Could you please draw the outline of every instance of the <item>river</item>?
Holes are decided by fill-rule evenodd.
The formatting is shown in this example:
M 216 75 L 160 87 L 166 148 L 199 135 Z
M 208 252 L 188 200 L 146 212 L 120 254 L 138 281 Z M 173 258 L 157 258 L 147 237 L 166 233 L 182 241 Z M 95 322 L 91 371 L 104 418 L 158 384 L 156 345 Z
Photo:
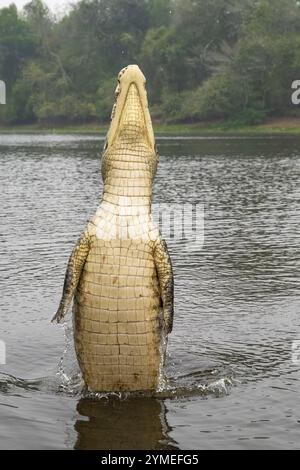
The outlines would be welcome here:
M 191 238 L 171 237 L 168 243 L 175 274 L 175 315 L 174 330 L 169 339 L 164 381 L 155 396 L 88 396 L 82 392 L 80 377 L 73 349 L 70 317 L 65 326 L 49 324 L 60 299 L 67 259 L 76 240 L 99 203 L 101 194 L 100 159 L 103 139 L 95 136 L 65 135 L 0 135 L 0 197 L 1 203 L 0 260 L 0 348 L 4 364 L 0 364 L 0 448 L 7 449 L 140 449 L 300 449 L 300 342 L 299 311 L 300 297 L 299 274 L 300 220 L 300 139 L 293 137 L 237 137 L 161 138 L 157 139 L 160 161 L 154 188 L 154 202 L 180 205 L 188 203 L 204 208 L 204 245 L 195 243 Z

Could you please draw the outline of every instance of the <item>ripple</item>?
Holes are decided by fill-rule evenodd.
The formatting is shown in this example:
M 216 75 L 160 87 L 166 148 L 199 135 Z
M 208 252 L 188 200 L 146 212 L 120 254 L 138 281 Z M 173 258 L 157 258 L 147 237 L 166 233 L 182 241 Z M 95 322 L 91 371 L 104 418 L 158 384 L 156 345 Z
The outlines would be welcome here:
M 176 239 L 163 230 L 173 262 L 175 277 L 175 315 L 174 330 L 169 340 L 166 368 L 155 399 L 168 404 L 176 438 L 182 447 L 197 446 L 199 436 L 209 432 L 214 442 L 226 442 L 233 445 L 231 435 L 253 443 L 254 437 L 270 437 L 270 447 L 297 447 L 297 395 L 300 379 L 300 366 L 292 358 L 293 343 L 300 340 L 299 319 L 300 169 L 299 138 L 244 137 L 212 138 L 160 138 L 157 143 L 161 157 L 154 188 L 154 201 L 158 203 L 179 204 L 187 203 L 204 205 L 204 247 L 195 246 L 190 238 Z M 49 323 L 60 298 L 66 264 L 72 247 L 98 204 L 101 193 L 100 158 L 103 136 L 58 136 L 52 135 L 0 136 L 0 198 L 2 203 L 0 243 L 1 323 L 1 339 L 7 343 L 7 365 L 1 365 L 0 386 L 1 408 L 8 421 L 1 419 L 0 432 L 2 423 L 15 422 L 14 434 L 4 427 L 0 442 L 10 435 L 9 443 L 19 428 L 25 440 L 29 424 L 35 436 L 40 436 L 41 420 L 58 423 L 67 403 L 79 400 L 98 417 L 96 421 L 100 427 L 102 410 L 86 404 L 82 381 L 75 358 L 71 335 L 65 340 L 63 330 L 55 329 Z M 44 431 L 45 445 L 55 437 L 45 426 Z M 249 416 L 256 421 L 256 435 L 250 432 Z M 84 425 L 79 422 L 80 431 L 86 440 Z M 91 413 L 90 433 L 94 435 L 93 418 Z M 159 415 L 157 404 L 149 406 Z M 71 417 L 69 429 L 75 428 Z M 66 351 L 60 361 L 64 343 Z M 126 411 L 122 409 L 125 424 Z M 231 424 L 231 431 L 224 426 Z

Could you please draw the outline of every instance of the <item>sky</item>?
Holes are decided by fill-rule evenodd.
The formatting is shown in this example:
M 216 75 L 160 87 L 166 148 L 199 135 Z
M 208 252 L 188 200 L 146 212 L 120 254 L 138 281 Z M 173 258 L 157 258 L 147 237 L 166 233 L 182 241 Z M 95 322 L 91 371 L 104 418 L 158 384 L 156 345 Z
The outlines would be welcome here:
M 46 0 L 45 2 L 52 12 L 56 12 L 60 13 L 61 12 L 72 3 L 76 3 L 76 0 Z M 2 8 L 8 6 L 12 3 L 13 3 L 20 9 L 30 1 L 31 0 L 0 0 L 0 8 Z

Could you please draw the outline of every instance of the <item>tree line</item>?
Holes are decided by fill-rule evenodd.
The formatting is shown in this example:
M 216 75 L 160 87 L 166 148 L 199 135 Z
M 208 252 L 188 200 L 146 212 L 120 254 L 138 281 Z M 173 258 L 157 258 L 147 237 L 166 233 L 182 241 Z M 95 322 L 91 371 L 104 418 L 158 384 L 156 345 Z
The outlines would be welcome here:
M 60 18 L 55 17 L 41 0 L 32 0 L 20 11 L 13 5 L 0 9 L 0 79 L 5 81 L 7 89 L 7 105 L 0 107 L 0 122 L 8 124 L 39 123 L 45 125 L 73 123 L 104 122 L 109 120 L 118 70 L 131 63 L 138 63 L 146 75 L 152 116 L 159 122 L 188 122 L 218 120 L 249 124 L 261 122 L 269 116 L 297 115 L 298 110 L 291 105 L 291 83 L 300 77 L 300 2 L 296 0 L 81 0 Z

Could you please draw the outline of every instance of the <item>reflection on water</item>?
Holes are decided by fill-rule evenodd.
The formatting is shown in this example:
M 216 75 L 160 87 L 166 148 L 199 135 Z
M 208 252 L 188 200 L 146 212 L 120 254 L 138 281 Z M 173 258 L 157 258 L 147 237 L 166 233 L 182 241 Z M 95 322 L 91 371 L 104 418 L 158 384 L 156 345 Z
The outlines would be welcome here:
M 81 415 L 75 424 L 75 428 L 78 434 L 75 449 L 108 449 L 112 450 L 137 449 L 147 449 L 151 450 L 166 449 L 174 449 L 177 445 L 171 445 L 168 435 L 169 429 L 166 418 L 166 409 L 165 405 L 162 401 L 152 398 L 141 397 L 124 400 L 117 398 L 113 398 L 97 400 L 88 398 L 83 398 L 78 402 L 77 411 Z
M 165 370 L 166 380 L 155 397 L 90 397 L 84 396 L 70 336 L 65 339 L 64 328 L 49 324 L 60 298 L 66 263 L 73 244 L 98 204 L 102 188 L 99 158 L 103 142 L 97 137 L 67 136 L 0 136 L 0 277 L 1 287 L 0 339 L 7 345 L 7 364 L 0 367 L 0 448 L 69 448 L 146 446 L 156 448 L 171 446 L 182 448 L 300 448 L 300 417 L 298 404 L 300 377 L 300 364 L 292 360 L 293 343 L 300 340 L 299 317 L 300 169 L 299 138 L 242 138 L 160 139 L 157 144 L 161 157 L 154 188 L 154 202 L 159 203 L 200 203 L 205 207 L 205 241 L 203 249 L 198 250 L 186 240 L 170 239 L 168 243 L 175 272 L 175 314 L 174 331 L 170 337 Z

